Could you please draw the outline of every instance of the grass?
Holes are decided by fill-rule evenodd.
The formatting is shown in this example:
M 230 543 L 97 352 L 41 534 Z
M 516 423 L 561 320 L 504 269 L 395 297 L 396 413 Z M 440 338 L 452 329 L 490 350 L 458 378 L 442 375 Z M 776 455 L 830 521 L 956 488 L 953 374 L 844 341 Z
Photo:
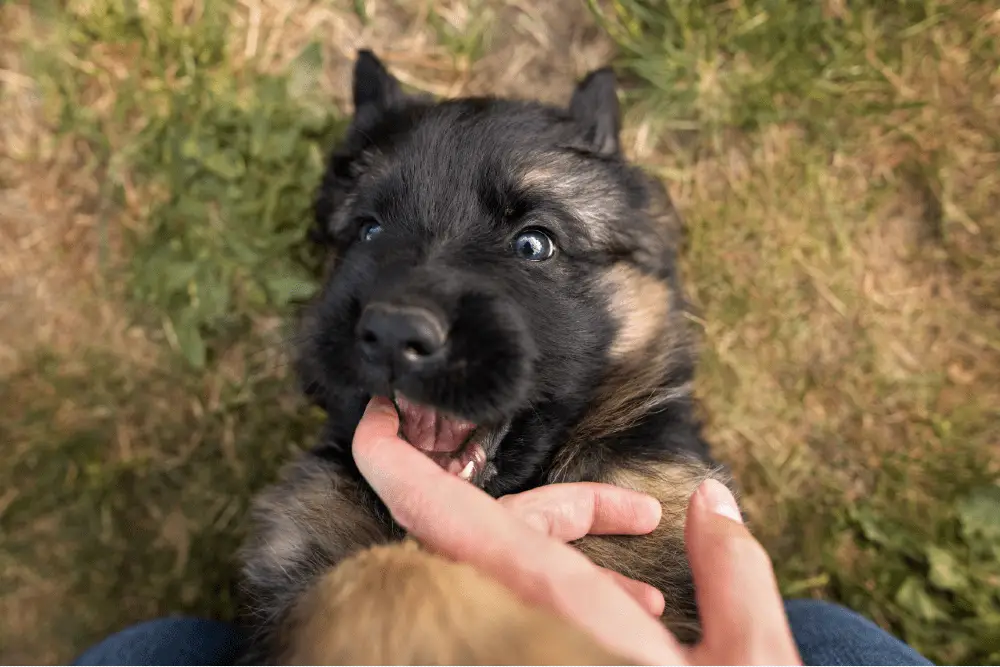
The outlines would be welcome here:
M 543 11 L 510 1 L 365 3 L 282 0 L 210 3 L 193 0 L 97 0 L 51 5 L 8 3 L 0 8 L 0 396 L 6 408 L 0 420 L 0 657 L 7 662 L 66 662 L 85 645 L 129 622 L 171 612 L 232 615 L 233 558 L 248 500 L 294 450 L 309 444 L 319 420 L 296 393 L 283 352 L 295 303 L 313 290 L 316 261 L 301 242 L 324 151 L 343 124 L 349 51 L 362 42 L 385 54 L 407 84 L 430 91 L 489 92 L 495 82 L 530 82 L 531 94 L 555 100 L 613 44 L 626 90 L 626 144 L 630 153 L 667 181 L 689 225 L 684 267 L 704 338 L 699 386 L 718 456 L 735 467 L 756 529 L 773 555 L 785 594 L 840 600 L 897 633 L 939 663 L 1000 662 L 1000 173 L 1000 19 L 986 2 L 800 3 L 784 0 L 702 3 L 675 0 L 551 1 Z M 572 67 L 554 71 L 552 62 L 569 57 Z
M 652 126 L 650 159 L 673 182 L 689 224 L 687 271 L 706 332 L 701 387 L 721 456 L 737 467 L 761 535 L 773 554 L 786 594 L 839 600 L 875 619 L 941 663 L 996 662 L 1000 657 L 1000 544 L 997 540 L 1000 413 L 997 391 L 1000 344 L 997 245 L 1000 132 L 995 100 L 1000 87 L 1000 26 L 988 5 L 968 2 L 830 3 L 747 2 L 724 4 L 622 0 L 609 7 L 592 7 L 622 46 L 621 65 L 634 76 L 634 117 Z
M 314 286 L 302 254 L 302 222 L 309 217 L 315 186 L 325 161 L 325 151 L 340 128 L 333 108 L 317 94 L 322 55 L 316 42 L 306 46 L 282 76 L 233 70 L 227 59 L 226 4 L 208 3 L 196 21 L 178 22 L 167 13 L 146 15 L 128 2 L 105 3 L 104 11 L 79 14 L 73 23 L 55 23 L 57 49 L 36 52 L 36 69 L 47 73 L 39 81 L 49 95 L 58 133 L 71 133 L 86 141 L 104 178 L 104 200 L 120 207 L 130 186 L 141 226 L 126 230 L 130 261 L 120 278 L 136 298 L 162 317 L 170 340 L 196 369 L 206 366 L 206 338 L 225 329 L 243 331 L 248 313 L 281 306 L 310 295 Z M 84 105 L 110 71 L 116 93 L 103 114 Z M 78 66 L 64 66 L 68 56 Z

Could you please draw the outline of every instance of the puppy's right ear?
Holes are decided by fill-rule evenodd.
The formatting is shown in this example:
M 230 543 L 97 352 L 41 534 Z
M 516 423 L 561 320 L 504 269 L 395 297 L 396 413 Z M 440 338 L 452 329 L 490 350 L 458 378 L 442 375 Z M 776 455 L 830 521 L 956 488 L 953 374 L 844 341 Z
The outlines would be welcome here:
M 360 50 L 355 64 L 353 78 L 353 92 L 355 115 L 379 114 L 402 104 L 405 99 L 405 95 L 397 79 L 393 77 L 379 59 L 369 50 Z
M 571 115 L 585 131 L 584 139 L 588 145 L 589 149 L 600 155 L 610 156 L 619 153 L 620 112 L 617 94 L 617 80 L 614 72 L 609 66 L 591 72 L 577 85 L 573 93 L 569 109 Z

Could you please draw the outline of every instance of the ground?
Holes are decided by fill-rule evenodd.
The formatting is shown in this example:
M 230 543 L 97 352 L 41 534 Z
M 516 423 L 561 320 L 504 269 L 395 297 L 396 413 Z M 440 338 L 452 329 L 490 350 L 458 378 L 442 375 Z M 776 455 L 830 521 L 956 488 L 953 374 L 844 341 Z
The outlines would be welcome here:
M 291 314 L 313 287 L 316 261 L 300 241 L 323 157 L 348 111 L 350 58 L 357 47 L 374 47 L 408 87 L 440 95 L 489 92 L 564 102 L 576 77 L 611 61 L 622 77 L 626 150 L 666 182 L 687 223 L 684 269 L 703 350 L 698 386 L 716 455 L 735 469 L 755 529 L 773 556 L 785 594 L 838 600 L 866 614 L 941 663 L 1000 662 L 1000 13 L 987 1 L 858 2 L 603 0 L 237 0 L 82 0 L 48 4 L 23 0 L 0 5 L 0 559 L 0 660 L 9 663 L 65 662 L 100 636 L 136 620 L 179 611 L 230 618 L 234 602 L 233 552 L 244 523 L 247 500 L 295 450 L 310 443 L 320 418 L 299 398 L 287 368 Z

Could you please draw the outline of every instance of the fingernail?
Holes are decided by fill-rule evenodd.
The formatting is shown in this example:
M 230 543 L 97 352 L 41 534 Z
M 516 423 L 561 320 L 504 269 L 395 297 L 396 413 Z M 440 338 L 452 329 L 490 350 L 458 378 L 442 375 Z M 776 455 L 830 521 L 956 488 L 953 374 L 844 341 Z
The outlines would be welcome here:
M 662 518 L 662 504 L 657 498 L 650 496 L 644 496 L 642 501 L 645 506 L 646 516 L 649 520 L 650 530 L 654 530 L 659 524 Z
M 366 408 L 365 413 L 382 413 L 396 415 L 396 408 L 388 398 L 380 396 L 373 396 Z
M 707 479 L 700 487 L 697 492 L 701 495 L 702 500 L 710 511 L 742 524 L 743 519 L 733 494 L 724 484 L 714 479 Z

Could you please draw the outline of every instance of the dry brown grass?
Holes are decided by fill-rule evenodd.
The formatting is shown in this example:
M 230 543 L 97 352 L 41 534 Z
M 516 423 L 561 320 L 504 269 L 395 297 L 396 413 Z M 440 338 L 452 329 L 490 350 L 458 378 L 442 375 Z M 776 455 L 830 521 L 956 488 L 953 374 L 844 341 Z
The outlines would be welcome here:
M 118 304 L 106 297 L 117 290 L 102 280 L 109 257 L 120 251 L 121 238 L 105 223 L 108 212 L 103 209 L 100 183 L 86 166 L 95 162 L 93 152 L 82 142 L 70 137 L 57 138 L 45 122 L 43 101 L 35 84 L 28 74 L 22 45 L 43 34 L 42 27 L 25 6 L 5 6 L 0 14 L 4 37 L 0 46 L 0 147 L 0 354 L 0 374 L 7 375 L 19 370 L 36 349 L 50 348 L 70 356 L 82 342 L 127 355 L 133 362 L 151 354 L 143 332 L 128 325 Z

